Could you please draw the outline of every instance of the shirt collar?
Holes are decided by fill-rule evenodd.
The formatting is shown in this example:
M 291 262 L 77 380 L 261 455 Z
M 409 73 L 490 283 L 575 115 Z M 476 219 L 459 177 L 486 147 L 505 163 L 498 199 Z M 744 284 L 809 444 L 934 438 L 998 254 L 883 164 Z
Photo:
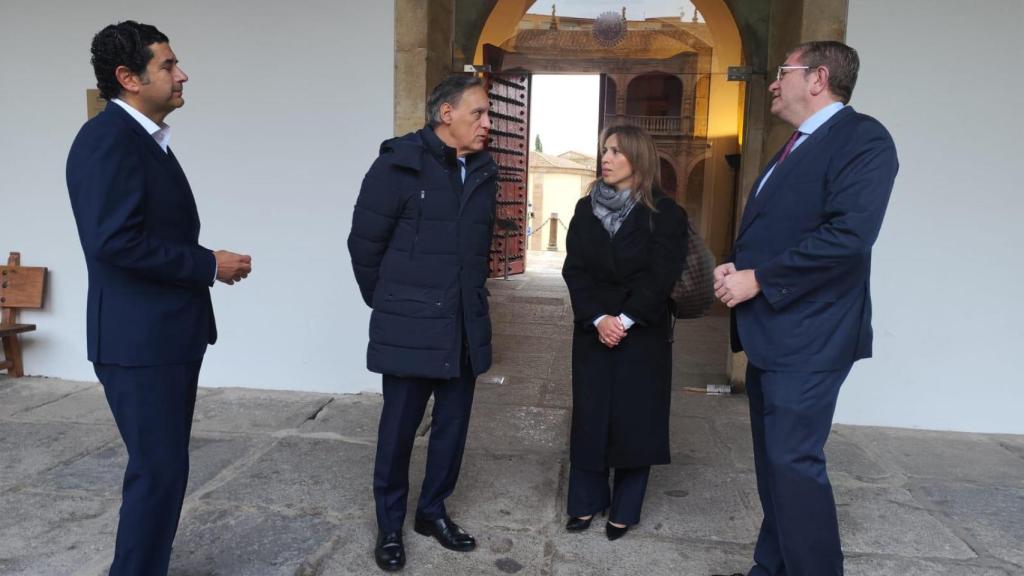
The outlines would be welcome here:
M 157 124 L 129 104 L 118 98 L 115 98 L 110 101 L 115 103 L 122 108 L 140 124 L 147 133 L 151 135 L 164 152 L 167 152 L 171 137 L 171 131 L 170 126 L 165 123 Z
M 833 116 L 841 110 L 846 105 L 841 102 L 833 102 L 816 112 L 801 124 L 797 130 L 803 134 L 809 135 L 819 128 Z

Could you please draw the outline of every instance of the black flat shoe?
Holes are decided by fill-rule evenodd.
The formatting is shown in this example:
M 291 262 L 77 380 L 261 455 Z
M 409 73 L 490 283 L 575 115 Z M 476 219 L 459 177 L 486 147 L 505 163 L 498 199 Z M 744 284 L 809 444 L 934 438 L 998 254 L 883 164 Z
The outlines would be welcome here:
M 405 557 L 404 546 L 401 533 L 400 531 L 385 533 L 379 533 L 377 542 L 374 552 L 375 560 L 379 568 L 385 571 L 397 571 L 402 569 L 405 564 Z
M 609 521 L 605 526 L 605 530 L 608 541 L 613 541 L 618 539 L 625 535 L 629 529 L 629 525 L 621 527 L 615 526 Z
M 456 551 L 464 552 L 473 550 L 476 545 L 475 539 L 464 531 L 448 517 L 443 517 L 435 520 L 424 520 L 417 518 L 414 524 L 414 530 L 421 535 L 432 536 L 445 548 Z
M 585 519 L 578 517 L 570 517 L 565 526 L 567 531 L 572 532 L 578 532 L 586 530 L 589 528 L 593 519 L 593 515 Z

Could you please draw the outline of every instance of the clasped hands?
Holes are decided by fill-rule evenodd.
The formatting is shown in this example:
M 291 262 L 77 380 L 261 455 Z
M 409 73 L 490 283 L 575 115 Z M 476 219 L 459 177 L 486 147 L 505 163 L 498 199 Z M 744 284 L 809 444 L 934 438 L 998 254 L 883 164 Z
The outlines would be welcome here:
M 597 322 L 596 327 L 598 334 L 599 341 L 609 348 L 613 348 L 618 345 L 623 338 L 627 335 L 627 331 L 618 316 L 607 315 Z
M 733 262 L 729 262 L 717 266 L 713 271 L 715 296 L 730 308 L 753 298 L 759 294 L 761 290 L 753 269 L 737 270 Z
M 252 265 L 251 256 L 247 255 L 239 254 L 223 250 L 219 250 L 214 252 L 217 267 L 216 278 L 220 281 L 229 285 L 236 283 L 247 277 L 252 270 Z

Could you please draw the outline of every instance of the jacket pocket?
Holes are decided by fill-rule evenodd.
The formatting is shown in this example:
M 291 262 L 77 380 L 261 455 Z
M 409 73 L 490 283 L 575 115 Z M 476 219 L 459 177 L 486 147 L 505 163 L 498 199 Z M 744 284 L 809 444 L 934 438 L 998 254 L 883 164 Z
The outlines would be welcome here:
M 390 284 L 377 288 L 373 309 L 379 312 L 401 316 L 423 318 L 434 318 L 443 316 L 445 305 L 444 291 L 439 289 L 419 287 L 397 284 Z

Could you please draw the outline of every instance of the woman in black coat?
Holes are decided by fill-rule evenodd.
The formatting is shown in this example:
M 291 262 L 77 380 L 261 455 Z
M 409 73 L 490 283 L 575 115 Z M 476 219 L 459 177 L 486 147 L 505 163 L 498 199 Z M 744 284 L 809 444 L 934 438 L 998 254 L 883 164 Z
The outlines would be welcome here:
M 611 507 L 605 533 L 611 541 L 623 535 L 631 525 L 638 523 L 651 464 L 669 464 L 669 414 L 671 383 L 671 334 L 670 291 L 684 268 L 688 229 L 685 211 L 658 189 L 658 156 L 651 136 L 634 126 L 613 126 L 603 134 L 602 177 L 591 185 L 588 195 L 578 202 L 568 232 L 563 276 L 568 287 L 574 315 L 572 359 L 572 394 L 571 465 L 568 496 L 569 532 L 587 529 L 594 514 Z M 614 468 L 613 486 L 609 488 L 609 471 Z

